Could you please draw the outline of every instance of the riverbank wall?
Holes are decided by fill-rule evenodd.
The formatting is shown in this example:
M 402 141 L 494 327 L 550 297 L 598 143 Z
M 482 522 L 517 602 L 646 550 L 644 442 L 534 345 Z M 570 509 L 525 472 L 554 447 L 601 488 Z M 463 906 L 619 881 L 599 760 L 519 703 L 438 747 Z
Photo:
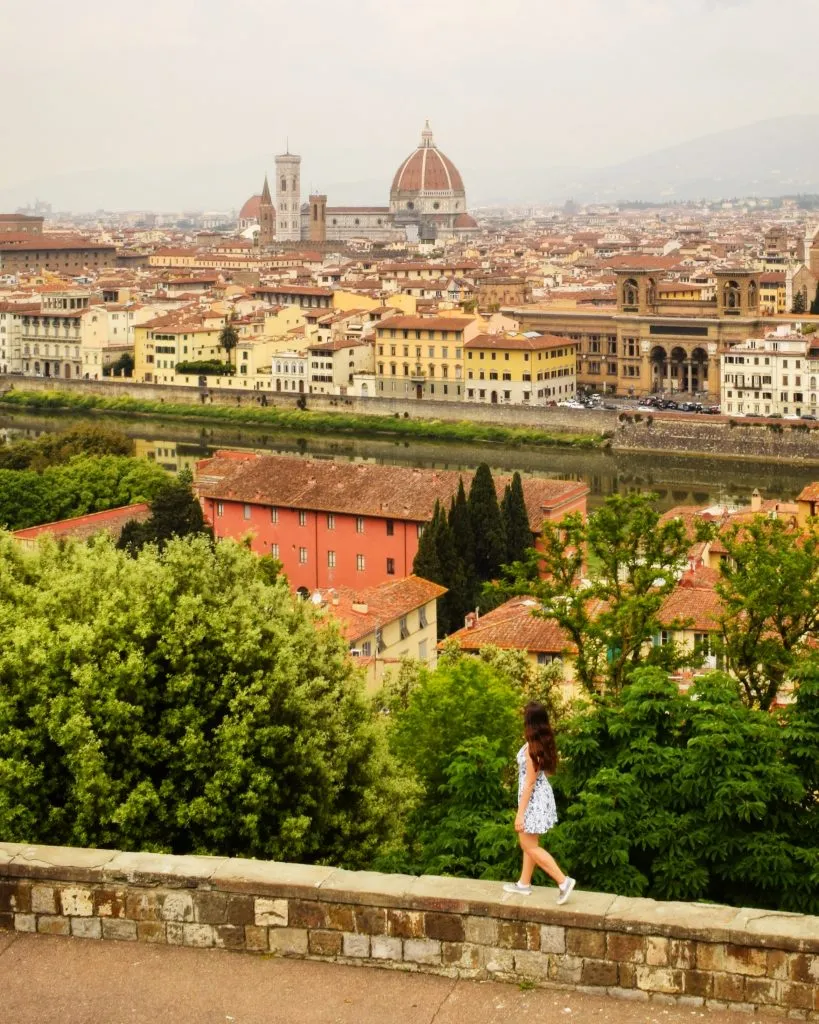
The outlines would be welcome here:
M 612 451 L 626 453 L 690 455 L 732 459 L 819 465 L 819 421 L 734 418 L 723 416 L 699 416 L 671 413 L 557 408 L 335 396 L 267 394 L 246 389 L 214 388 L 201 389 L 135 383 L 126 380 L 72 381 L 0 375 L 0 403 L 4 391 L 96 397 L 111 400 L 124 398 L 154 404 L 149 415 L 162 416 L 162 406 L 190 407 L 190 416 L 207 420 L 209 407 L 250 411 L 265 408 L 293 413 L 302 398 L 306 411 L 328 415 L 373 416 L 425 422 L 464 423 L 521 430 L 532 429 L 556 436 L 596 438 Z M 129 415 L 127 408 L 110 411 L 115 415 Z M 383 433 L 389 432 L 382 419 L 377 429 Z
M 505 894 L 499 882 L 347 871 L 328 867 L 210 856 L 183 856 L 0 843 L 0 929 L 106 941 L 226 948 L 240 952 L 329 961 L 464 978 L 483 978 L 571 989 L 639 1001 L 778 1013 L 796 1019 L 819 1021 L 819 918 L 796 914 L 704 904 L 672 903 L 577 890 L 567 905 L 555 906 L 556 889 L 539 887 L 528 897 Z

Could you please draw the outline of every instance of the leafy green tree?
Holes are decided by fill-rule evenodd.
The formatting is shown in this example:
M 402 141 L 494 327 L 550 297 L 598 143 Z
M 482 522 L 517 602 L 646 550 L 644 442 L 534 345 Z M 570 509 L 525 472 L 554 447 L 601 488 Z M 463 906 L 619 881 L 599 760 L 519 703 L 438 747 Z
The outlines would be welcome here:
M 134 358 L 131 353 L 125 352 L 118 359 L 109 365 L 103 368 L 103 376 L 124 377 L 132 377 L 135 364 Z
M 478 467 L 471 483 L 468 504 L 472 531 L 475 569 L 477 578 L 481 581 L 488 581 L 497 577 L 501 567 L 506 561 L 507 548 L 503 522 L 494 481 L 488 464 L 482 463 Z
M 806 304 L 805 297 L 801 289 L 794 294 L 793 299 L 791 312 L 794 314 L 804 314 L 806 311 Z
M 728 555 L 721 563 L 717 589 L 723 604 L 721 650 L 728 668 L 739 680 L 747 701 L 766 709 L 770 707 L 783 684 L 791 677 L 794 669 L 809 650 L 819 625 L 819 525 L 813 522 L 798 530 L 783 519 L 756 517 L 751 522 L 724 532 L 720 537 Z
M 67 464 L 47 466 L 41 474 L 31 470 L 0 470 L 0 524 L 12 530 L 151 500 L 167 480 L 167 473 L 160 467 L 141 459 L 107 455 L 103 456 L 75 456 Z
M 578 682 L 590 693 L 622 689 L 632 672 L 644 663 L 656 663 L 671 667 L 679 660 L 673 645 L 653 647 L 652 640 L 662 630 L 658 616 L 666 595 L 676 586 L 678 572 L 684 564 L 689 543 L 681 520 L 661 522 L 651 494 L 614 495 L 586 519 L 574 512 L 558 523 L 545 522 L 542 537 L 542 548 L 507 573 L 507 583 L 500 588 L 503 593 L 531 595 L 540 603 L 534 614 L 553 620 L 564 630 L 575 649 L 575 671 Z
M 555 784 L 565 810 L 553 834 L 554 852 L 589 888 L 668 900 L 705 900 L 814 913 L 819 909 L 819 851 L 806 832 L 805 790 L 797 768 L 787 760 L 787 733 L 774 717 L 743 704 L 733 679 L 717 674 L 701 678 L 687 695 L 658 668 L 639 669 L 619 695 L 595 699 L 590 709 L 569 722 L 560 741 L 562 760 Z
M 367 864 L 398 823 L 404 796 L 339 629 L 321 622 L 311 605 L 294 599 L 282 578 L 271 583 L 264 564 L 240 543 L 213 543 L 199 536 L 171 541 L 162 553 L 150 546 L 132 558 L 102 537 L 89 544 L 46 544 L 34 553 L 22 551 L 9 537 L 0 537 L 0 679 L 0 835 L 16 841 L 335 863 L 357 868 Z
M 172 538 L 201 534 L 212 537 L 212 530 L 205 522 L 201 506 L 192 489 L 192 475 L 189 470 L 183 470 L 176 479 L 170 478 L 164 483 L 150 503 L 151 515 L 143 522 L 133 520 L 125 524 L 118 545 L 134 553 L 148 543 L 156 544 L 162 549 Z
M 506 489 L 501 505 L 506 541 L 506 562 L 510 564 L 524 559 L 533 545 L 533 539 L 526 507 L 520 473 L 516 471 Z
M 229 319 L 220 332 L 219 339 L 220 347 L 224 349 L 228 357 L 228 363 L 231 363 L 231 353 L 237 348 L 239 341 L 239 335 L 237 330 L 233 323 Z
M 175 372 L 179 374 L 186 374 L 212 376 L 230 376 L 234 374 L 234 368 L 230 362 L 223 362 L 216 359 L 212 360 L 186 361 L 176 363 Z

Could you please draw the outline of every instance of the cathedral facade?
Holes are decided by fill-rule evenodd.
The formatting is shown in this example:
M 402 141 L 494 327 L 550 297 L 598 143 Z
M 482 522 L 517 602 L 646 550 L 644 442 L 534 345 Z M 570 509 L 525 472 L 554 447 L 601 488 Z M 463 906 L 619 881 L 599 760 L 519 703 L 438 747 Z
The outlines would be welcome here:
M 365 240 L 376 242 L 450 241 L 469 237 L 478 230 L 477 222 L 468 213 L 463 179 L 454 164 L 437 148 L 428 121 L 421 134 L 421 142 L 397 168 L 389 193 L 389 204 L 384 206 L 329 206 L 325 195 L 315 194 L 302 204 L 300 189 L 300 157 L 288 153 L 276 156 L 276 204 L 273 208 L 266 177 L 262 195 L 250 197 L 240 212 L 239 231 L 256 237 L 260 245 L 300 241 L 316 242 Z

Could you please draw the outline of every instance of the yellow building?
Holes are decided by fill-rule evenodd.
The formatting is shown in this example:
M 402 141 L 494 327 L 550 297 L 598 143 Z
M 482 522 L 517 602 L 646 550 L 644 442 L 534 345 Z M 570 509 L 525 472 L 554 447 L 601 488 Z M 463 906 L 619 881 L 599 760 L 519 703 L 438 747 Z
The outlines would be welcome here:
M 770 272 L 760 274 L 759 280 L 760 286 L 759 300 L 760 304 L 760 311 L 764 314 L 785 314 L 789 312 L 787 298 L 786 277 L 785 272 Z
M 577 385 L 576 369 L 577 357 L 577 343 L 564 337 L 546 336 L 531 332 L 527 334 L 482 334 L 465 342 L 466 387 L 465 400 L 498 404 L 529 404 L 547 405 L 576 398 Z
M 464 344 L 478 333 L 479 323 L 475 317 L 433 317 L 397 316 L 379 323 L 376 328 L 375 356 L 376 394 L 381 397 L 404 397 L 429 398 L 439 400 L 462 400 L 465 375 Z
M 227 361 L 229 353 L 220 345 L 220 334 L 227 320 L 224 315 L 207 312 L 195 311 L 187 307 L 149 321 L 134 328 L 134 379 L 139 382 L 175 384 L 175 368 L 178 362 L 211 360 Z

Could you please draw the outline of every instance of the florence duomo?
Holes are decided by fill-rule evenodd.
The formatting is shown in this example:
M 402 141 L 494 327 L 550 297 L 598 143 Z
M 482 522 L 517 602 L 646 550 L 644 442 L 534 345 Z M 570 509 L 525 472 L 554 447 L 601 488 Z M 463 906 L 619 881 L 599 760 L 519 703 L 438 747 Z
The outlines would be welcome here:
M 301 157 L 288 151 L 275 157 L 274 203 L 267 176 L 261 193 L 247 200 L 240 211 L 239 228 L 246 237 L 255 238 L 261 246 L 285 242 L 311 241 L 316 242 L 362 239 L 379 242 L 452 240 L 467 237 L 477 230 L 477 223 L 467 210 L 465 188 L 461 174 L 451 160 L 436 146 L 430 126 L 426 121 L 419 144 L 400 164 L 390 185 L 388 206 L 330 206 L 326 195 L 313 193 L 302 203 L 300 181 Z

